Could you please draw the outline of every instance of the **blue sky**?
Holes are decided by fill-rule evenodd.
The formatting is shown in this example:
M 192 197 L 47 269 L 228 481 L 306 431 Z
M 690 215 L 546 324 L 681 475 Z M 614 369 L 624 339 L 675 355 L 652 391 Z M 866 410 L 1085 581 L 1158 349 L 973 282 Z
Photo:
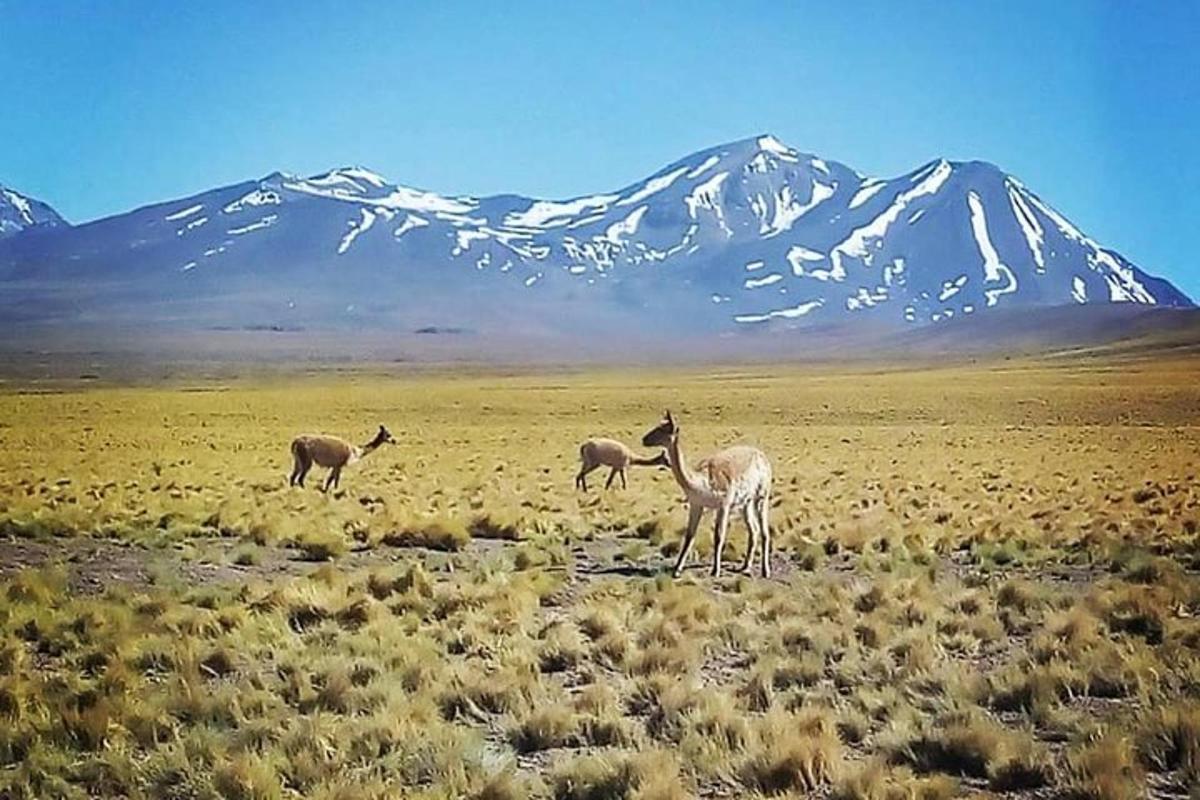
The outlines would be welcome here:
M 313 173 L 344 164 L 367 165 L 395 181 L 448 193 L 486 194 L 507 191 L 542 197 L 565 197 L 623 186 L 696 149 L 769 131 L 789 144 L 873 174 L 893 176 L 935 157 L 989 160 L 1016 175 L 1096 239 L 1200 297 L 1200 264 L 1187 247 L 1200 217 L 1200 165 L 1194 152 L 1200 127 L 1199 3 L 1008 2 L 766 3 L 653 2 L 233 3 L 32 2 L 0 0 L 0 74 L 3 78 L 0 182 L 46 200 L 75 222 L 273 172 Z

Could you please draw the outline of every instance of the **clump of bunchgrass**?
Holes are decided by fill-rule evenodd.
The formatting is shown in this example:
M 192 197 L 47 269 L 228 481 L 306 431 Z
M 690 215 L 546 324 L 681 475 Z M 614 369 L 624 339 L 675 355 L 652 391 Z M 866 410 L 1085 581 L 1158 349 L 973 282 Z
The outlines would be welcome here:
M 1065 782 L 1067 796 L 1081 800 L 1131 800 L 1145 796 L 1145 776 L 1137 757 L 1133 742 L 1129 738 L 1110 732 L 1098 740 L 1088 743 L 1069 752 L 1066 759 Z
M 756 726 L 756 743 L 741 767 L 742 778 L 748 786 L 764 794 L 775 795 L 787 792 L 816 792 L 836 779 L 842 761 L 841 744 L 835 732 L 835 723 L 827 713 L 819 712 L 772 712 Z
M 382 544 L 395 547 L 419 547 L 448 552 L 455 552 L 462 549 L 470 541 L 471 535 L 467 527 L 460 519 L 446 516 L 416 516 L 393 521 L 382 534 L 380 540 Z

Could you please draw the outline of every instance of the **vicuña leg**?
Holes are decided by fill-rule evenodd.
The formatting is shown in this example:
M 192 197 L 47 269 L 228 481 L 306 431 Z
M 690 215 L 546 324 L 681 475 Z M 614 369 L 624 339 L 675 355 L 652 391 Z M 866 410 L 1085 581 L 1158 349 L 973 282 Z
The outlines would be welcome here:
M 676 578 L 681 575 L 695 540 L 696 534 L 703 511 L 703 507 L 697 504 L 689 505 L 689 516 L 684 540 L 674 568 L 674 574 Z
M 622 489 L 627 489 L 626 472 L 625 468 L 621 468 L 619 472 L 620 476 Z
M 727 535 L 730 510 L 726 505 L 717 509 L 714 527 L 714 546 L 712 576 L 718 579 L 721 575 L 722 557 Z
M 297 460 L 297 465 L 296 486 L 304 487 L 304 481 L 312 465 L 311 460 L 305 456 L 299 456 Z
M 760 532 L 757 521 L 758 510 L 752 504 L 748 504 L 742 508 L 742 516 L 748 531 L 749 541 L 747 553 L 741 569 L 742 573 L 749 574 L 752 570 L 753 560 L 758 548 Z
M 770 500 L 769 495 L 763 495 L 757 502 L 759 519 L 760 535 L 762 539 L 762 577 L 770 577 L 771 535 L 769 525 L 769 512 Z
M 605 488 L 606 490 L 610 489 L 614 479 L 617 475 L 618 469 L 614 467 L 610 471 L 608 478 L 605 484 Z
M 591 471 L 595 469 L 595 466 L 587 467 L 589 466 L 582 466 L 576 478 L 576 488 L 585 492 L 587 492 L 586 477 Z

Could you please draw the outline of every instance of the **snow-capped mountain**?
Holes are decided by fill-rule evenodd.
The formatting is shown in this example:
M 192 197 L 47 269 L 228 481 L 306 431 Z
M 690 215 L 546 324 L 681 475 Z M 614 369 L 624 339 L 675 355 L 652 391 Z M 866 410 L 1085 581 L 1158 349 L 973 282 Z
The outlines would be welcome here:
M 0 239 L 11 236 L 36 226 L 53 227 L 66 224 L 55 210 L 45 203 L 21 194 L 0 184 Z
M 1190 307 L 1190 300 L 1164 279 L 1154 278 L 1086 235 L 1024 184 L 987 163 L 935 161 L 891 180 L 864 176 L 849 167 L 794 150 L 771 136 L 759 136 L 695 153 L 628 187 L 558 202 L 506 195 L 479 198 L 441 195 L 392 183 L 365 168 L 344 168 L 307 179 L 280 173 L 45 235 L 17 234 L 0 243 L 0 296 L 27 317 L 63 315 L 223 324 L 325 325 L 355 322 L 412 328 L 431 324 L 502 330 L 513 324 L 568 332 L 631 323 L 643 330 L 690 328 L 717 330 L 790 327 L 860 318 L 902 325 L 929 324 L 999 308 L 1117 302 Z

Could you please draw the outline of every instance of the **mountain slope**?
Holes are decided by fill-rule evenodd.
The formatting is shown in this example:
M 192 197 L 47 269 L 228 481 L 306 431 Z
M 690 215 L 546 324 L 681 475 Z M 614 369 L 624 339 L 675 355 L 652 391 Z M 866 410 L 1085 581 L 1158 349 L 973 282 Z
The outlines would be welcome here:
M 53 227 L 67 225 L 61 216 L 50 206 L 38 200 L 25 196 L 0 184 L 0 240 L 35 227 Z
M 364 168 L 345 168 L 305 179 L 281 173 L 44 235 L 19 234 L 0 242 L 0 297 L 25 319 L 151 320 L 194 325 L 365 325 L 409 329 L 431 325 L 486 330 L 592 332 L 630 324 L 641 331 L 730 330 L 838 323 L 859 319 L 899 326 L 934 323 L 999 308 L 1118 302 L 1189 307 L 1187 296 L 1090 239 L 1023 184 L 987 163 L 935 161 L 894 179 L 867 178 L 844 165 L 795 151 L 769 135 L 699 151 L 617 191 L 554 202 L 507 195 L 482 198 L 446 196 L 399 186 Z

